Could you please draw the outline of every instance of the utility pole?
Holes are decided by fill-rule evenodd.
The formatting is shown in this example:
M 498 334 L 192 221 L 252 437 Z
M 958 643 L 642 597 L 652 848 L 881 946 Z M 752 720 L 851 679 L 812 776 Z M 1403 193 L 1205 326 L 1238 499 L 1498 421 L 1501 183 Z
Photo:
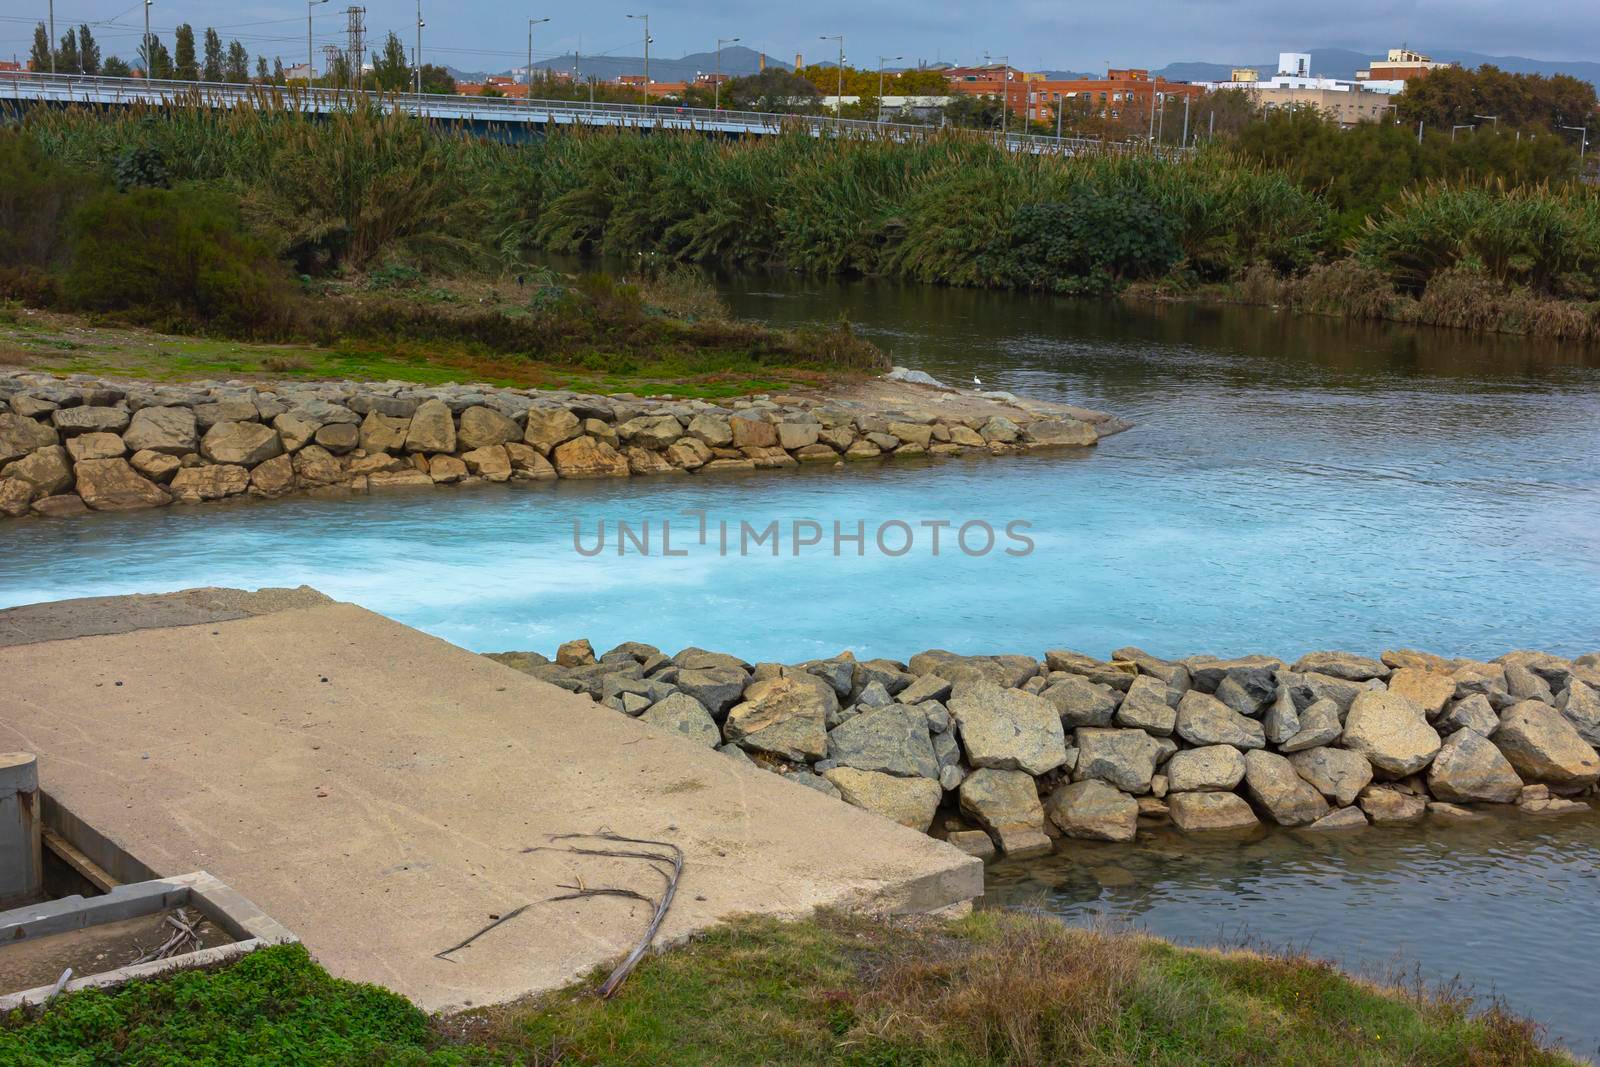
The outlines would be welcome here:
M 901 61 L 904 56 L 887 57 L 879 56 L 879 91 L 878 95 L 879 105 L 878 121 L 881 125 L 883 121 L 884 75 L 884 68 L 887 61 Z
M 329 2 L 329 0 L 307 0 L 307 39 L 308 51 L 307 74 L 307 85 L 308 89 L 312 86 L 314 79 L 314 52 L 312 26 L 312 7 Z
M 1183 139 L 1180 147 L 1187 147 L 1188 143 L 1190 108 L 1191 98 L 1186 93 L 1184 103 Z
M 627 15 L 628 18 L 642 20 L 644 28 L 643 81 L 644 104 L 648 106 L 650 97 L 649 60 L 649 48 L 651 41 L 649 30 L 649 13 L 637 15 Z
M 1002 122 L 1000 130 L 1000 137 L 1003 144 L 1008 124 L 1009 83 L 1010 79 L 1009 62 L 1009 55 L 998 57 L 1002 67 L 1003 78 L 1002 82 L 1001 105 L 1001 114 Z M 990 58 L 989 53 L 985 52 L 986 65 Z
M 836 35 L 821 35 L 819 39 L 824 40 L 837 40 L 839 45 L 837 75 L 836 114 L 836 119 L 842 117 L 843 78 L 844 60 L 844 52 L 845 38 L 843 34 Z
M 1058 154 L 1059 152 L 1062 139 L 1064 100 L 1061 93 L 1056 93 L 1055 107 L 1057 123 L 1056 137 L 1058 142 Z
M 550 22 L 550 17 L 536 18 L 529 17 L 528 22 L 527 66 L 525 73 L 525 83 L 528 87 L 528 99 L 532 100 L 533 40 L 533 27 L 538 24 Z
M 358 92 L 362 86 L 363 75 L 364 39 L 365 28 L 364 21 L 365 8 L 360 6 L 351 6 L 346 9 L 347 23 L 348 54 L 350 67 L 350 88 Z
M 723 44 L 739 42 L 741 38 L 724 39 L 718 38 L 716 48 L 716 67 L 714 85 L 714 110 L 720 110 L 721 56 Z
M 144 62 L 145 66 L 144 77 L 148 81 L 152 78 L 153 52 L 149 25 L 150 9 L 153 0 L 144 0 Z
M 53 9 L 53 0 L 49 2 L 49 37 L 50 69 L 51 74 L 56 74 L 56 57 L 57 47 Z
M 1156 130 L 1156 80 L 1152 78 L 1150 82 L 1151 86 L 1151 107 L 1150 128 L 1148 138 L 1152 146 L 1155 142 Z
M 425 25 L 422 15 L 421 0 L 417 0 L 415 60 L 415 91 L 419 96 L 422 91 L 422 30 Z

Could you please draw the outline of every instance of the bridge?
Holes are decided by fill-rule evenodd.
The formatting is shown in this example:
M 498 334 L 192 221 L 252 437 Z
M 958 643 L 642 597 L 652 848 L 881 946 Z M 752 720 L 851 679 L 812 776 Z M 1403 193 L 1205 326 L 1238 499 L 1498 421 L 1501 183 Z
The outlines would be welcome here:
M 350 90 L 22 72 L 0 72 L 0 111 L 18 112 L 33 106 L 107 107 L 197 105 L 219 108 L 271 105 L 315 114 L 328 114 L 363 105 L 395 109 L 420 117 L 515 140 L 565 126 L 692 132 L 725 137 L 766 136 L 798 130 L 817 136 L 885 138 L 906 142 L 928 138 L 942 127 L 811 115 L 564 100 L 542 100 Z M 1146 143 L 1008 133 L 1002 138 L 1008 151 L 1065 156 L 1152 151 Z M 1156 148 L 1164 157 L 1180 153 L 1183 149 Z

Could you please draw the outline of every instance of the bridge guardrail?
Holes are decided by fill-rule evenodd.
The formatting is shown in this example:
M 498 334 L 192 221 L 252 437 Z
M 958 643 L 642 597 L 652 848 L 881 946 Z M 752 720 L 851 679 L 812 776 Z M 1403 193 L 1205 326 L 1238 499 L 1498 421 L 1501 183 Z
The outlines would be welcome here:
M 442 120 L 517 123 L 555 122 L 769 134 L 802 126 L 818 137 L 824 133 L 910 140 L 928 136 L 944 127 L 824 116 L 606 102 L 481 97 L 212 82 L 5 71 L 0 74 L 0 99 L 93 104 L 166 104 L 195 95 L 226 106 L 259 101 L 264 93 L 299 109 L 322 112 L 351 106 L 357 100 L 398 108 L 418 116 Z M 1170 159 L 1192 150 L 1130 142 L 1011 133 L 1003 138 L 1009 151 L 1045 154 L 1156 152 Z

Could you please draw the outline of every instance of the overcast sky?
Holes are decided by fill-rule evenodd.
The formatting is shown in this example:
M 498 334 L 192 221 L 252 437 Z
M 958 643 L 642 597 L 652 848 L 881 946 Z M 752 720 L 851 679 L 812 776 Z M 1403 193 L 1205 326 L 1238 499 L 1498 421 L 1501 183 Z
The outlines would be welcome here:
M 1380 52 L 1403 43 L 1423 51 L 1452 49 L 1556 60 L 1588 59 L 1600 52 L 1600 4 L 1595 0 L 1545 0 L 1536 4 L 1510 4 L 1502 0 L 1358 0 L 1316 5 L 1270 0 L 1136 0 L 1085 4 L 1032 0 L 1009 4 L 823 0 L 781 5 L 734 0 L 690 4 L 681 0 L 607 0 L 575 6 L 543 0 L 423 0 L 425 59 L 465 69 L 505 70 L 526 53 L 527 17 L 550 15 L 553 21 L 537 28 L 535 56 L 572 52 L 638 55 L 642 30 L 626 13 L 650 13 L 654 55 L 672 57 L 713 48 L 717 37 L 733 37 L 788 62 L 803 51 L 809 61 L 837 56 L 837 43 L 819 40 L 820 34 L 845 34 L 847 63 L 875 67 L 880 55 L 903 55 L 907 65 L 919 60 L 981 61 L 984 51 L 1025 68 L 1099 70 L 1108 65 L 1161 67 L 1172 61 L 1262 62 L 1281 52 L 1333 47 Z M 225 41 L 237 37 L 255 54 L 282 55 L 289 63 L 305 58 L 306 7 L 303 0 L 154 0 L 151 27 L 166 38 L 178 22 L 217 26 Z M 69 24 L 91 21 L 106 53 L 134 54 L 142 22 L 140 0 L 55 0 L 58 36 Z M 45 18 L 48 0 L 7 0 L 0 15 L 0 55 L 26 54 L 34 20 Z M 380 40 L 390 28 L 413 40 L 416 0 L 366 0 L 369 37 Z M 314 9 L 317 44 L 342 42 L 347 0 L 331 0 Z

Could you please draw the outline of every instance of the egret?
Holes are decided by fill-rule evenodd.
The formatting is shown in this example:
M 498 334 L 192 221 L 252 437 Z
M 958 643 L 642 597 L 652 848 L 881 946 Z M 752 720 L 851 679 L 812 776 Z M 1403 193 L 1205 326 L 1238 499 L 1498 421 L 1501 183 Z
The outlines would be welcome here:
M 982 387 L 982 382 L 977 376 L 973 376 L 973 383 L 975 386 Z

